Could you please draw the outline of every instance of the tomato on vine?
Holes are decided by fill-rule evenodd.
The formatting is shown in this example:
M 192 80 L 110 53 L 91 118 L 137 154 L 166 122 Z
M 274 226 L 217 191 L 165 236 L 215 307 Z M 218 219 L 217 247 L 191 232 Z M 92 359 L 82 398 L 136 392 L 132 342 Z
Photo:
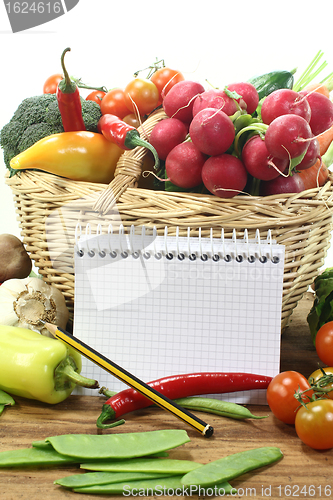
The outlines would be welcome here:
M 56 93 L 57 87 L 59 82 L 64 78 L 62 74 L 56 74 L 49 76 L 44 83 L 43 88 L 43 93 L 46 94 L 52 94 Z
M 296 390 L 306 391 L 310 388 L 310 384 L 304 376 L 298 372 L 294 371 L 286 371 L 280 373 L 273 378 L 268 387 L 266 392 L 267 402 L 273 414 L 281 421 L 288 424 L 294 424 L 298 408 L 300 407 L 300 402 L 295 397 Z M 305 401 L 309 401 L 308 396 L 303 396 Z M 309 396 L 311 396 L 311 391 L 309 391 Z
M 99 90 L 95 90 L 93 91 L 87 95 L 86 100 L 90 100 L 95 102 L 100 105 L 103 98 L 106 94 L 106 92 Z
M 316 336 L 315 343 L 316 350 L 319 358 L 322 362 L 329 366 L 333 366 L 333 321 L 330 321 L 322 326 L 318 331 Z
M 123 121 L 129 125 L 134 126 L 132 127 L 138 128 L 144 120 L 136 116 L 135 113 L 130 113 L 124 117 L 123 120 Z
M 306 407 L 302 406 L 297 412 L 295 422 L 295 429 L 298 436 L 302 441 L 305 444 L 315 449 L 322 450 L 333 448 L 333 400 L 329 399 L 319 399 L 307 404 Z
M 333 399 L 333 367 L 326 367 L 324 368 L 320 368 L 316 370 L 309 376 L 308 380 L 311 385 L 315 384 L 318 389 L 319 384 L 324 392 L 325 390 L 325 397 L 330 398 L 328 399 Z M 327 375 L 332 381 L 326 383 Z
M 142 116 L 146 115 L 150 113 L 158 106 L 159 98 L 159 92 L 155 84 L 151 80 L 140 78 L 135 78 L 128 83 L 124 90 L 125 96 L 125 101 L 126 105 L 130 111 Z
M 103 115 L 107 114 L 111 114 L 116 116 L 121 119 L 130 113 L 130 109 L 126 106 L 125 95 L 124 90 L 120 88 L 116 88 L 109 90 L 103 98 L 101 104 L 101 111 Z
M 159 92 L 160 100 L 161 102 L 164 97 L 170 90 L 175 84 L 185 79 L 182 73 L 178 71 L 165 67 L 162 67 L 153 73 L 150 79 L 156 86 Z

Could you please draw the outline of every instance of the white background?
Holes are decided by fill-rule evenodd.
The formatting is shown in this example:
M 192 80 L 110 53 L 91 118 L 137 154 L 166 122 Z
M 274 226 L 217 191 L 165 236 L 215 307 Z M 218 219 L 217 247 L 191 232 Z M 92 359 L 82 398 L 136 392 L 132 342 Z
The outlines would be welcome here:
M 81 78 L 87 84 L 124 87 L 135 71 L 147 67 L 158 58 L 163 58 L 167 66 L 180 70 L 187 78 L 197 80 L 204 84 L 207 79 L 214 86 L 219 87 L 237 80 L 245 80 L 255 75 L 278 69 L 305 68 L 318 51 L 323 50 L 331 72 L 333 68 L 332 19 L 333 8 L 331 0 L 322 0 L 319 5 L 291 0 L 269 1 L 241 1 L 207 0 L 203 1 L 173 0 L 158 2 L 154 0 L 80 0 L 77 6 L 66 14 L 50 22 L 23 32 L 12 34 L 4 4 L 0 3 L 0 50 L 1 66 L 0 89 L 0 128 L 10 120 L 14 111 L 24 98 L 42 93 L 43 83 L 50 74 L 61 72 L 60 57 L 64 48 L 71 47 L 71 52 L 66 55 L 66 64 L 70 74 Z M 1 176 L 0 181 L 0 233 L 10 233 L 20 236 L 11 191 L 1 179 L 5 173 L 5 167 L 0 153 Z M 331 265 L 331 250 L 325 264 Z

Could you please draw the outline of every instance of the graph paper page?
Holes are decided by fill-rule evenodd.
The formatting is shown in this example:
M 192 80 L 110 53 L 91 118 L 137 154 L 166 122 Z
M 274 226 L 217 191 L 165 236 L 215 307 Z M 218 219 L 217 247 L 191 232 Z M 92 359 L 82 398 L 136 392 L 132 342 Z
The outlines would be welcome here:
M 96 251 L 96 239 L 89 242 L 89 249 L 94 248 L 94 255 L 84 252 L 83 256 L 75 256 L 75 294 L 74 335 L 143 381 L 148 382 L 164 376 L 196 372 L 245 372 L 273 376 L 279 372 L 284 249 L 282 245 L 260 244 L 260 252 L 267 257 L 266 262 L 260 262 L 257 243 L 246 244 L 228 241 L 224 243 L 223 252 L 231 257 L 229 263 L 222 257 L 217 261 L 213 260 L 211 240 L 191 238 L 191 253 L 196 254 L 196 259 L 190 260 L 187 238 L 179 239 L 158 237 L 139 252 L 120 255 L 122 249 L 118 249 L 117 256 L 112 258 L 108 253 L 101 258 Z M 116 391 L 127 388 L 125 384 L 83 357 L 83 374 L 99 381 L 100 385 Z M 224 400 L 247 403 L 265 403 L 265 390 L 234 393 L 222 396 Z M 78 394 L 92 394 L 88 389 L 76 389 Z M 248 262 L 247 254 L 256 255 L 254 262 Z M 103 240 L 99 236 L 98 248 L 103 248 Z M 244 255 L 241 263 L 236 260 L 237 254 Z M 172 260 L 166 257 L 166 253 L 174 253 Z M 278 263 L 272 263 L 271 256 L 279 259 Z M 176 256 L 180 253 L 185 254 L 182 261 Z M 203 253 L 207 260 L 199 258 Z

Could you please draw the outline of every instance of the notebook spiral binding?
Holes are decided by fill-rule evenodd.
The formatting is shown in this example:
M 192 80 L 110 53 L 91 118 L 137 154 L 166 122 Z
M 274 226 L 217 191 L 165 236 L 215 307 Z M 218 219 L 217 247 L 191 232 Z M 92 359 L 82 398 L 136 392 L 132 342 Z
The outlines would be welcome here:
M 90 226 L 88 222 L 83 233 L 79 222 L 75 229 L 75 244 L 77 255 L 82 258 L 85 254 L 92 258 L 96 256 L 103 258 L 108 256 L 113 259 L 120 258 L 127 258 L 131 256 L 136 259 L 140 257 L 148 259 L 153 256 L 159 260 L 164 257 L 168 260 L 178 259 L 180 262 L 187 258 L 191 261 L 198 259 L 205 261 L 209 259 L 215 262 L 222 260 L 226 262 L 236 261 L 240 263 L 246 260 L 250 263 L 258 262 L 263 263 L 270 262 L 277 264 L 280 260 L 278 256 L 273 255 L 273 242 L 270 229 L 268 230 L 266 240 L 261 239 L 259 228 L 257 228 L 254 241 L 249 239 L 247 229 L 245 229 L 243 239 L 237 238 L 235 228 L 231 239 L 224 236 L 224 231 L 222 227 L 220 238 L 213 238 L 213 229 L 210 230 L 210 237 L 201 238 L 201 228 L 197 237 L 190 236 L 190 228 L 187 229 L 187 236 L 179 236 L 179 227 L 177 227 L 175 236 L 169 237 L 167 225 L 165 227 L 163 236 L 158 236 L 156 227 L 148 234 L 145 226 L 141 226 L 141 233 L 137 234 L 133 224 L 127 233 L 124 226 L 120 224 L 118 233 L 114 233 L 112 224 L 108 224 L 108 234 L 103 234 L 101 224 L 97 226 L 96 234 L 92 235 Z M 206 249 L 209 242 L 209 251 Z

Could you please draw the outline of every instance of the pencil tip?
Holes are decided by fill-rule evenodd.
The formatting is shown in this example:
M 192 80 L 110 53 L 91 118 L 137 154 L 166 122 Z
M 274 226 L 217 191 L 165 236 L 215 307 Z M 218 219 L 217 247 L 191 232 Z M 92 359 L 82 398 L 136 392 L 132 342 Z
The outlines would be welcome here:
M 39 322 L 43 324 L 48 331 L 54 336 L 57 329 L 58 328 L 54 325 L 50 323 L 45 321 L 46 320 L 39 319 Z

